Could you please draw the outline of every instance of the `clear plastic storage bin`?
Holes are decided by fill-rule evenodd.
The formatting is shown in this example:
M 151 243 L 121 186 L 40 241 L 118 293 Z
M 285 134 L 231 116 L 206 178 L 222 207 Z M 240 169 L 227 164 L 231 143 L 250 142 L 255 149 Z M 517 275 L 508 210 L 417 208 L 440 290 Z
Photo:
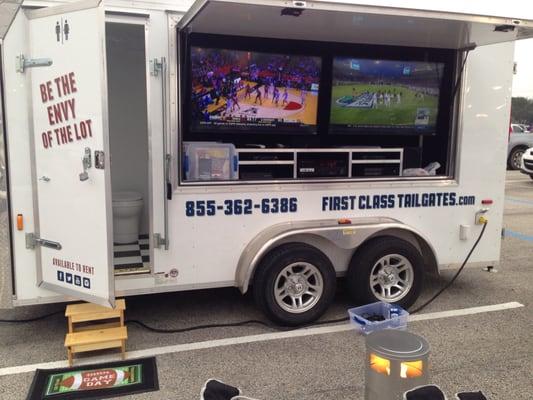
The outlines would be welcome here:
M 183 161 L 186 181 L 204 181 L 227 180 L 238 179 L 238 156 L 234 145 L 226 143 L 206 142 L 186 142 L 183 144 L 185 157 Z
M 355 328 L 357 330 L 365 334 L 368 334 L 374 331 L 384 329 L 406 329 L 409 313 L 399 306 L 383 302 L 378 302 L 350 309 L 348 311 L 350 322 Z M 374 316 L 385 318 L 381 321 L 374 321 L 370 319 Z

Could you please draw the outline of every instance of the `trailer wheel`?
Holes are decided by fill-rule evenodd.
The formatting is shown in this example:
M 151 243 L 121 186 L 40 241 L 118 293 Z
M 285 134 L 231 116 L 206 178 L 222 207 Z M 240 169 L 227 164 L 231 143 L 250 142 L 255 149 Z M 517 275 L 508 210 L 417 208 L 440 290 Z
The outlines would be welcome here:
M 302 243 L 289 243 L 278 248 L 269 253 L 263 260 L 254 276 L 253 292 L 256 303 L 263 312 L 272 320 L 282 325 L 289 326 L 295 326 L 309 323 L 320 317 L 330 305 L 334 298 L 336 283 L 336 276 L 335 271 L 329 259 L 319 250 L 309 245 Z
M 348 287 L 354 298 L 359 304 L 366 304 L 381 301 L 397 304 L 404 308 L 410 307 L 419 296 L 423 279 L 423 258 L 419 251 L 408 242 L 394 237 L 381 237 L 370 242 L 363 248 L 355 254 L 350 263 L 347 275 Z

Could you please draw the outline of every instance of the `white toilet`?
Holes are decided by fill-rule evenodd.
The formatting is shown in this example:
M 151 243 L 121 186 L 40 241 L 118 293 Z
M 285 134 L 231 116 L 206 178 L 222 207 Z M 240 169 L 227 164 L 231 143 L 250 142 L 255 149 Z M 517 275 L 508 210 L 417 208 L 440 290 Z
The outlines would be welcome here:
M 112 204 L 113 202 L 113 229 L 114 233 L 113 237 L 114 243 L 121 244 L 138 242 L 140 219 L 143 206 L 143 199 L 140 193 L 132 191 L 120 191 L 113 193 Z

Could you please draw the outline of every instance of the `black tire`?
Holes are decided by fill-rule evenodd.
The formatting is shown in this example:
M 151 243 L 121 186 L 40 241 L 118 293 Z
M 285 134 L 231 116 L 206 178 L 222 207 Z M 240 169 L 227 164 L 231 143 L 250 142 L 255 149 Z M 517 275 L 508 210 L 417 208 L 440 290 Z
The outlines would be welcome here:
M 255 273 L 253 284 L 253 293 L 255 301 L 259 308 L 273 321 L 284 326 L 296 326 L 308 324 L 319 318 L 327 309 L 333 300 L 336 288 L 336 273 L 329 259 L 321 251 L 314 247 L 303 243 L 288 243 L 273 250 L 265 256 Z M 298 263 L 308 263 L 316 268 L 316 273 L 320 275 L 323 289 L 320 296 L 316 296 L 316 304 L 309 303 L 310 308 L 302 312 L 290 312 L 282 308 L 276 299 L 275 293 L 276 281 L 280 276 L 280 283 L 283 279 L 288 280 L 279 275 L 285 268 L 293 264 L 298 268 Z M 302 299 L 310 298 L 301 295 Z
M 528 176 L 533 180 L 533 174 L 531 175 Z
M 416 301 L 420 293 L 422 287 L 424 270 L 424 264 L 422 256 L 418 250 L 408 242 L 394 237 L 379 237 L 362 246 L 365 246 L 355 253 L 350 263 L 346 278 L 349 290 L 354 300 L 359 304 L 367 304 L 379 301 L 385 301 L 399 305 L 403 308 L 408 308 Z M 402 256 L 408 260 L 412 267 L 412 284 L 409 290 L 400 298 L 396 301 L 387 301 L 386 299 L 377 297 L 372 289 L 370 281 L 370 276 L 374 267 L 378 261 L 388 255 L 398 255 Z M 403 275 L 404 278 L 408 275 Z
M 521 155 L 525 154 L 524 153 L 527 149 L 524 147 L 515 147 L 511 152 L 508 159 L 508 167 L 512 170 L 516 170 L 520 169 Z

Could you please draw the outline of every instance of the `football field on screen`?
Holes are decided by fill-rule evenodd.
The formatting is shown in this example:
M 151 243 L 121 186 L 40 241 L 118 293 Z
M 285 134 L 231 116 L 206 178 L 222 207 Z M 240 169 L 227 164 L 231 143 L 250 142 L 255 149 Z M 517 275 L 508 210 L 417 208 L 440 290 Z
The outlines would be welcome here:
M 423 98 L 415 96 L 415 91 L 406 88 L 402 86 L 386 85 L 350 84 L 336 85 L 332 88 L 331 124 L 346 125 L 414 125 L 418 108 L 428 108 L 430 111 L 429 125 L 435 125 L 438 108 L 438 96 L 424 95 Z M 354 95 L 353 89 L 355 89 L 355 96 L 359 96 L 365 92 L 380 92 L 401 93 L 401 103 L 398 104 L 396 98 L 392 99 L 389 108 L 383 104 L 379 104 L 377 108 L 360 108 L 343 106 L 337 103 L 340 98 Z

